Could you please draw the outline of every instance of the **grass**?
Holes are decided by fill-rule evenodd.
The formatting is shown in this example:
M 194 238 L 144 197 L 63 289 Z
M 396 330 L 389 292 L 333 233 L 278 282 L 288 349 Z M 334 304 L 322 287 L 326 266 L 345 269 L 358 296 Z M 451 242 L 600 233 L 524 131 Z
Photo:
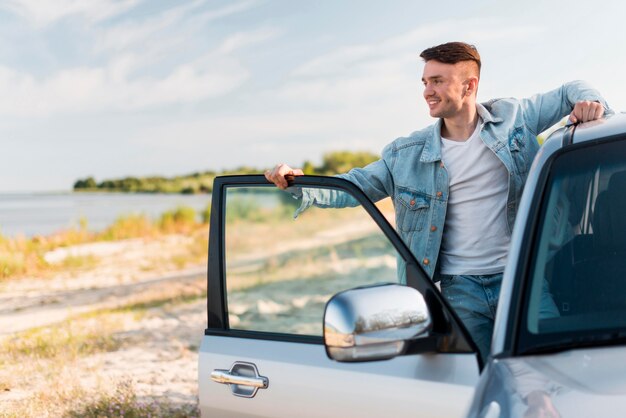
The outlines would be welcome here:
M 203 287 L 188 286 L 179 291 L 174 295 L 166 295 L 154 297 L 145 297 L 119 307 L 102 309 L 91 312 L 80 316 L 84 317 L 99 316 L 103 314 L 120 313 L 132 312 L 136 314 L 141 314 L 150 309 L 159 308 L 168 305 L 175 305 L 192 302 L 207 297 L 206 289 Z
M 197 402 L 175 403 L 159 397 L 139 397 L 130 381 L 112 384 L 105 375 L 99 375 L 99 368 L 93 370 L 94 383 L 82 382 L 77 366 L 82 359 L 99 353 L 112 352 L 120 349 L 142 344 L 142 340 L 126 332 L 129 321 L 138 320 L 153 309 L 163 308 L 150 314 L 161 316 L 166 312 L 183 304 L 207 297 L 203 279 L 185 283 L 173 283 L 143 292 L 117 307 L 96 310 L 75 315 L 57 324 L 30 329 L 5 338 L 0 343 L 0 390 L 7 393 L 28 393 L 26 397 L 0 402 L 0 417 L 140 417 L 199 417 Z M 189 350 L 197 351 L 197 346 L 189 346 Z
M 131 418 L 155 418 L 159 417 L 178 418 L 193 418 L 201 416 L 196 402 L 189 404 L 174 403 L 165 398 L 153 397 L 137 397 L 133 383 L 129 379 L 116 384 L 113 391 L 109 389 L 108 385 L 103 385 L 94 391 L 88 391 L 67 381 L 59 382 L 56 387 L 38 392 L 26 403 L 19 403 L 15 402 L 8 408 L 0 408 L 0 417 L 7 418 L 42 417 L 86 418 L 106 418 L 110 417 Z
M 39 359 L 54 359 L 58 361 L 69 361 L 79 357 L 96 353 L 114 351 L 122 347 L 122 341 L 115 337 L 114 333 L 120 330 L 123 326 L 120 314 L 133 313 L 137 319 L 150 309 L 159 308 L 169 305 L 176 305 L 192 302 L 206 297 L 206 290 L 204 286 L 204 279 L 200 279 L 200 284 L 179 284 L 164 290 L 159 290 L 138 296 L 123 305 L 112 308 L 105 308 L 75 315 L 70 318 L 55 324 L 42 327 L 38 327 L 14 334 L 0 343 L 0 365 L 8 365 L 13 363 Z
M 34 328 L 18 333 L 3 341 L 1 346 L 0 365 L 8 365 L 18 361 L 22 361 L 42 359 L 54 359 L 60 361 L 69 361 L 81 356 L 92 354 L 99 352 L 116 351 L 120 346 L 121 342 L 113 337 L 113 332 L 122 326 L 114 318 L 75 318 L 53 325 Z
M 118 217 L 109 227 L 99 232 L 92 232 L 87 229 L 87 222 L 83 219 L 77 228 L 65 230 L 49 236 L 37 236 L 30 238 L 20 236 L 9 238 L 0 235 L 0 281 L 12 278 L 31 276 L 45 277 L 57 271 L 68 271 L 89 269 L 97 265 L 98 259 L 93 256 L 69 256 L 59 263 L 49 263 L 43 258 L 46 253 L 55 249 L 94 242 L 103 241 L 115 241 L 134 238 L 152 238 L 169 234 L 183 234 L 200 236 L 199 241 L 191 247 L 192 251 L 188 260 L 178 257 L 173 262 L 176 267 L 183 267 L 189 262 L 199 260 L 199 248 L 202 248 L 203 257 L 206 257 L 207 239 L 206 229 L 210 209 L 198 215 L 193 208 L 181 206 L 171 211 L 165 212 L 156 221 L 141 214 L 131 214 Z
M 142 399 L 138 398 L 133 387 L 132 382 L 126 381 L 120 383 L 112 394 L 102 394 L 94 400 L 87 402 L 80 402 L 73 408 L 67 412 L 65 416 L 69 418 L 89 418 L 112 417 L 134 418 L 155 417 L 188 418 L 200 416 L 199 410 L 196 405 L 175 404 L 166 400 L 152 397 L 147 399 Z
M 99 241 L 114 241 L 135 238 L 153 238 L 169 234 L 182 234 L 194 236 L 185 253 L 171 256 L 168 260 L 175 268 L 181 269 L 192 263 L 200 263 L 206 260 L 208 243 L 207 227 L 210 215 L 210 206 L 199 214 L 189 207 L 181 206 L 162 214 L 159 218 L 154 220 L 142 214 L 132 214 L 121 216 L 101 232 L 89 232 L 86 219 L 81 219 L 78 227 L 60 232 L 50 236 L 22 237 L 8 238 L 0 235 L 0 281 L 8 279 L 31 276 L 46 277 L 58 271 L 69 272 L 94 268 L 100 260 L 93 256 L 68 256 L 59 263 L 49 263 L 43 258 L 47 252 L 59 248 Z M 260 207 L 256 201 L 243 193 L 241 197 L 235 194 L 230 202 L 227 214 L 227 227 L 230 231 L 226 243 L 229 253 L 235 248 L 241 252 L 266 246 L 267 236 L 276 241 L 285 240 L 294 235 L 308 236 L 323 228 L 328 229 L 349 220 L 363 209 L 321 210 L 308 210 L 299 217 L 297 222 L 291 222 L 291 216 L 295 208 L 295 201 L 281 204 L 272 209 Z M 391 202 L 387 199 L 377 205 L 386 214 L 393 213 Z M 149 270 L 157 267 L 148 266 L 144 268 Z
M 89 269 L 95 267 L 98 263 L 98 258 L 93 255 L 75 256 L 71 255 L 64 258 L 61 264 L 64 270 L 80 270 Z

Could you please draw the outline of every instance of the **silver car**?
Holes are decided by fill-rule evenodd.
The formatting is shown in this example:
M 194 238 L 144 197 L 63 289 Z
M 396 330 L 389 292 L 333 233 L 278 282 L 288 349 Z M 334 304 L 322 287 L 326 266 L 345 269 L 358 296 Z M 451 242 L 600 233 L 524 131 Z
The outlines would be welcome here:
M 199 398 L 203 417 L 285 417 L 552 417 L 623 416 L 626 404 L 626 347 L 626 116 L 620 116 L 559 130 L 547 140 L 533 164 L 519 209 L 501 295 L 490 359 L 483 365 L 469 334 L 394 230 L 392 202 L 371 203 L 355 185 L 338 178 L 309 176 L 294 178 L 290 192 L 280 191 L 260 176 L 227 176 L 217 178 L 214 184 L 208 266 L 207 326 L 199 354 Z M 300 188 L 322 188 L 350 206 L 342 209 L 312 207 L 295 218 Z M 549 297 L 559 315 L 543 313 L 541 297 Z

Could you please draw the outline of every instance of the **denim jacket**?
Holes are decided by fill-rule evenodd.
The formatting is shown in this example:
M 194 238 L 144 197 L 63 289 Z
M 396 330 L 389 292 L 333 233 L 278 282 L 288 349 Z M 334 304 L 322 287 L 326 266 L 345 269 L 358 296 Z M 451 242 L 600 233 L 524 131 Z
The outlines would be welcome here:
M 446 214 L 449 190 L 448 175 L 442 161 L 440 128 L 442 123 L 441 119 L 434 124 L 405 137 L 398 138 L 383 149 L 381 159 L 363 168 L 356 168 L 338 176 L 354 183 L 374 202 L 389 196 L 393 199 L 397 231 L 430 277 L 437 280 L 436 269 Z M 575 103 L 584 100 L 597 101 L 603 105 L 606 113 L 610 113 L 608 105 L 598 92 L 581 81 L 573 81 L 549 92 L 520 100 L 511 98 L 494 99 L 476 106 L 482 122 L 480 129 L 480 137 L 484 143 L 502 162 L 509 173 L 508 192 L 506 211 L 508 227 L 512 230 L 524 184 L 531 164 L 540 146 L 536 138 L 538 134 L 556 123 L 571 112 Z M 359 205 L 349 195 L 328 190 L 303 189 L 302 203 L 295 216 L 312 205 L 320 207 L 343 207 Z

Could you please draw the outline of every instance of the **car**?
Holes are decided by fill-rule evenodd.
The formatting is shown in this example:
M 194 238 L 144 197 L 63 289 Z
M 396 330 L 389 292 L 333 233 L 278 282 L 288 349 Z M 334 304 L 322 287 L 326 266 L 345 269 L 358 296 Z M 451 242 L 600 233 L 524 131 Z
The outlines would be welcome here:
M 216 177 L 213 189 L 208 261 L 207 324 L 199 352 L 199 400 L 202 416 L 230 418 L 274 417 L 413 417 L 622 416 L 626 406 L 626 195 L 626 115 L 617 114 L 605 119 L 564 127 L 548 137 L 532 164 L 519 206 L 501 291 L 490 357 L 484 364 L 468 332 L 395 230 L 392 205 L 387 199 L 374 205 L 355 185 L 338 177 L 306 176 L 293 178 L 287 192 L 276 188 L 259 175 Z M 329 195 L 344 208 L 316 207 L 300 208 L 300 195 L 312 189 Z M 424 203 L 406 208 L 417 211 L 411 228 L 429 228 Z M 545 312 L 546 299 L 557 310 Z

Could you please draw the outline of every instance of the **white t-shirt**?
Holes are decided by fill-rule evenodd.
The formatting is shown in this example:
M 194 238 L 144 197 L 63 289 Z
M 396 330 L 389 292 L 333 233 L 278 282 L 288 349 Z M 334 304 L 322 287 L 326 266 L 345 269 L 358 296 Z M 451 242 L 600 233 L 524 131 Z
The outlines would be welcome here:
M 510 233 L 507 226 L 506 213 L 506 206 L 509 184 L 508 173 L 504 165 L 492 151 L 488 149 L 480 137 L 480 127 L 483 120 L 479 120 L 473 134 L 465 141 L 455 141 L 442 138 L 442 159 L 449 177 L 449 198 L 440 255 L 441 274 L 490 274 L 502 272 L 505 266 L 510 240 Z

